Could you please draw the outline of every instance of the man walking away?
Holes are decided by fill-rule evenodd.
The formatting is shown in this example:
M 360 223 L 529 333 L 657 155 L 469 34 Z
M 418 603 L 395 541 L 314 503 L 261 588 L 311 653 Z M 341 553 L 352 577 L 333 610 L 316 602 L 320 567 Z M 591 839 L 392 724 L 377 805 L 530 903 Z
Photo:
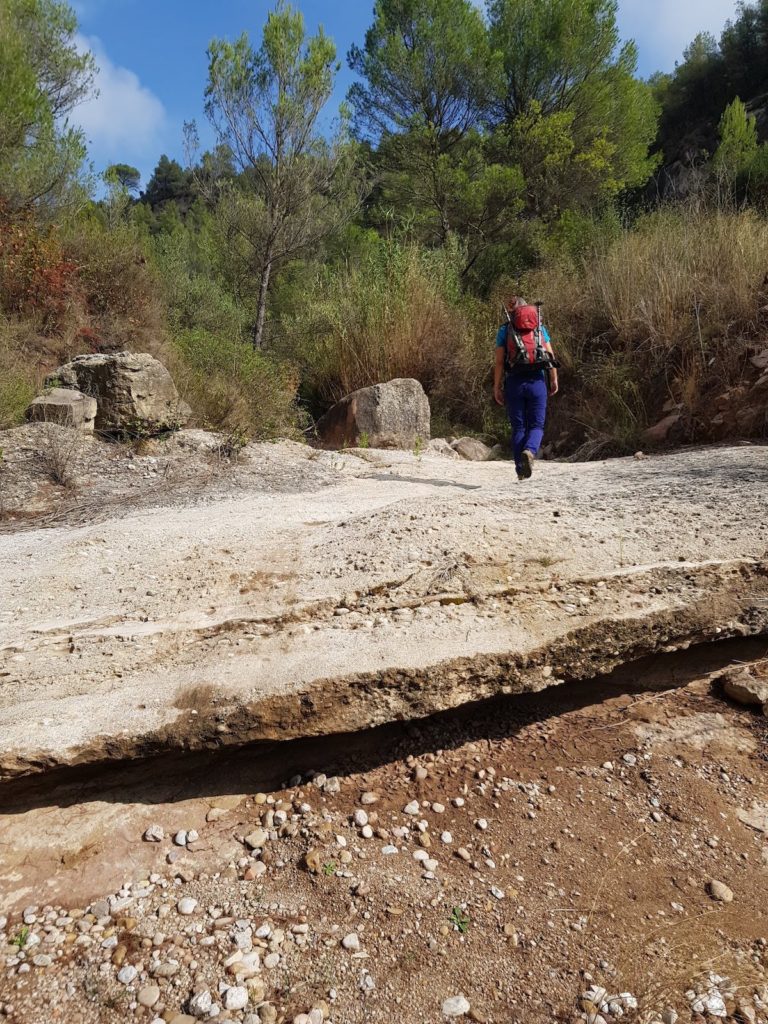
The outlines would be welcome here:
M 505 303 L 506 322 L 499 329 L 496 340 L 496 354 L 494 372 L 494 396 L 497 403 L 506 407 L 512 431 L 512 444 L 518 480 L 531 478 L 535 460 L 543 439 L 548 395 L 554 396 L 559 389 L 557 367 L 548 332 L 541 322 L 540 307 L 528 305 L 523 299 L 516 297 Z

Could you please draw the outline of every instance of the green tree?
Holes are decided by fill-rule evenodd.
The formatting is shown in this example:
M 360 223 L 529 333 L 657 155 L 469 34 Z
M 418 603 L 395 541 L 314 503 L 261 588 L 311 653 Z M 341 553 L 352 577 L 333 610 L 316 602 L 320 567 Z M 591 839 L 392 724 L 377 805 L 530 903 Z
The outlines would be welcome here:
M 139 189 L 141 175 L 138 169 L 130 165 L 122 163 L 111 165 L 106 169 L 105 176 L 107 180 L 113 180 L 120 184 L 128 193 L 137 193 Z
M 56 0 L 3 0 L 0 8 L 0 191 L 12 206 L 56 206 L 74 196 L 73 188 L 78 185 L 85 155 L 83 133 L 67 125 L 67 115 L 91 92 L 95 67 L 92 56 L 78 51 L 75 42 L 77 23 L 74 13 L 67 5 Z
M 500 119 L 510 122 L 528 112 L 532 103 L 538 103 L 543 117 L 571 109 L 575 106 L 584 87 L 598 78 L 615 63 L 620 40 L 616 18 L 617 0 L 490 0 L 489 7 L 491 42 L 503 55 L 504 74 L 499 102 Z
M 141 197 L 142 201 L 149 204 L 154 211 L 170 200 L 177 202 L 191 199 L 191 184 L 189 175 L 175 159 L 170 159 L 167 155 L 162 154 L 153 172 Z
M 318 119 L 330 97 L 338 67 L 335 46 L 322 30 L 308 40 L 302 14 L 281 0 L 267 18 L 260 47 L 254 50 L 245 33 L 234 43 L 216 39 L 210 44 L 206 112 L 221 144 L 228 146 L 240 177 L 237 183 L 222 182 L 217 208 L 232 246 L 233 257 L 240 255 L 259 282 L 253 341 L 258 349 L 263 343 L 269 285 L 274 269 L 287 260 L 310 249 L 352 213 L 355 206 L 352 156 L 343 123 L 330 141 L 319 134 Z
M 647 181 L 658 161 L 648 154 L 657 132 L 658 110 L 651 87 L 637 78 L 637 49 L 632 41 L 621 45 L 616 18 L 617 0 L 489 0 L 491 42 L 503 55 L 504 69 L 495 112 L 521 162 L 529 191 L 529 206 L 539 214 L 557 214 L 565 206 L 587 207 Z
M 738 97 L 727 106 L 722 116 L 719 127 L 720 142 L 713 158 L 715 171 L 730 183 L 735 182 L 736 178 L 750 167 L 759 151 L 755 117 L 749 115 L 743 102 Z
M 348 56 L 350 67 L 362 77 L 349 91 L 358 130 L 380 145 L 380 165 L 389 178 L 387 192 L 400 194 L 409 213 L 435 224 L 436 241 L 444 242 L 455 227 L 456 186 L 470 151 L 475 170 L 483 149 L 478 144 L 477 130 L 486 111 L 491 82 L 501 65 L 491 52 L 482 15 L 470 0 L 375 0 L 373 21 L 362 48 L 353 45 Z

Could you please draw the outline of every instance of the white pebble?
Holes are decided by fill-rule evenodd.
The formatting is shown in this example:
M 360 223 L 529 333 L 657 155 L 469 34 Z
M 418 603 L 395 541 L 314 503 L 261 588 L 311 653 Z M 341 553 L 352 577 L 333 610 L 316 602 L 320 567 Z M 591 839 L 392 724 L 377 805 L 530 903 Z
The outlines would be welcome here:
M 443 1001 L 441 1010 L 444 1016 L 451 1017 L 460 1017 L 466 1015 L 470 1010 L 470 1003 L 462 993 Z
M 197 901 L 190 897 L 184 897 L 177 902 L 177 909 L 178 913 L 184 916 L 189 916 L 193 914 L 197 907 Z
M 223 1001 L 226 1010 L 233 1011 L 244 1009 L 248 1002 L 249 998 L 247 988 L 240 986 L 229 987 L 224 994 Z

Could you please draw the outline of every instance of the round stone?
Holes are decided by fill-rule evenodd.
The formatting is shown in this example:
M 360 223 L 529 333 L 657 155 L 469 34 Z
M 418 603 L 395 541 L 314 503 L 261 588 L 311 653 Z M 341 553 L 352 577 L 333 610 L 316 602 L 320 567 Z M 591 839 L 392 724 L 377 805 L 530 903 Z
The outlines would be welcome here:
M 188 897 L 184 897 L 177 902 L 177 909 L 178 913 L 184 916 L 189 916 L 193 914 L 197 907 L 197 902 L 194 898 Z
M 444 1016 L 452 1018 L 464 1016 L 470 1012 L 470 1003 L 462 993 L 442 1001 L 442 1012 Z
M 248 1002 L 249 998 L 247 988 L 240 986 L 235 986 L 226 990 L 223 999 L 225 1009 L 229 1011 L 235 1011 L 244 1009 Z
M 712 898 L 719 902 L 730 903 L 734 900 L 734 895 L 731 889 L 721 881 L 713 879 L 708 884 L 708 889 Z
M 118 973 L 117 977 L 118 981 L 124 985 L 129 985 L 136 979 L 138 972 L 136 967 L 130 964 L 122 967 Z
M 355 933 L 351 933 L 342 938 L 342 946 L 346 949 L 355 952 L 360 951 L 360 941 L 358 935 Z
M 139 1005 L 148 1008 L 153 1007 L 158 1001 L 160 997 L 160 990 L 158 986 L 154 985 L 148 985 L 141 988 L 138 993 L 137 998 Z
M 245 844 L 252 849 L 259 849 L 264 847 L 268 839 L 268 833 L 263 829 L 255 829 L 255 830 L 245 837 Z

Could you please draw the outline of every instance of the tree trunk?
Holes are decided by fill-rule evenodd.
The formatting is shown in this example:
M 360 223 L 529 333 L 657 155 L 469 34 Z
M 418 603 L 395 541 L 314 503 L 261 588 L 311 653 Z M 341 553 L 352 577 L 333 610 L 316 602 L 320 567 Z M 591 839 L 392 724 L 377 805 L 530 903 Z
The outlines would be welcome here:
M 253 337 L 253 345 L 255 349 L 261 349 L 263 345 L 263 338 L 269 282 L 271 274 L 271 260 L 268 259 L 264 264 L 261 275 L 258 301 L 257 316 Z

